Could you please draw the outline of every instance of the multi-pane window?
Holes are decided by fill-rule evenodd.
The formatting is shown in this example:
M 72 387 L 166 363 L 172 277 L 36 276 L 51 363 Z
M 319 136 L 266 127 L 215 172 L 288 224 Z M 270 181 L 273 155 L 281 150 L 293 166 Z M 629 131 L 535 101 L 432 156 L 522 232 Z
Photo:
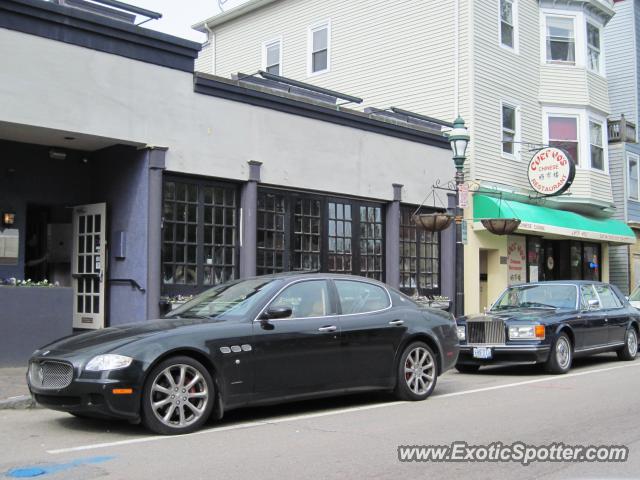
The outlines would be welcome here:
M 275 193 L 261 193 L 258 197 L 257 230 L 257 255 L 256 270 L 258 275 L 270 274 L 284 271 L 285 267 L 284 263 L 285 241 L 285 206 L 286 198 L 282 195 Z
M 352 261 L 353 254 L 352 247 L 352 209 L 350 204 L 331 202 L 328 203 L 328 271 L 340 273 L 351 273 L 353 268 Z
M 507 155 L 511 156 L 515 156 L 515 145 L 517 133 L 517 111 L 515 107 L 506 104 L 502 104 L 502 152 Z
M 310 73 L 316 73 L 328 70 L 329 68 L 329 24 L 325 24 L 310 29 Z
M 638 172 L 639 166 L 639 157 L 634 155 L 628 154 L 628 194 L 629 198 L 637 200 L 639 199 L 639 176 Z
M 340 199 L 303 193 L 266 189 L 260 189 L 258 195 L 257 254 L 257 271 L 258 275 L 287 271 L 321 271 L 354 274 L 382 280 L 384 271 L 384 236 L 383 211 L 381 206 L 350 199 Z
M 382 211 L 382 207 L 364 206 L 360 206 L 360 269 L 361 275 L 382 281 L 383 279 L 383 234 Z
M 276 40 L 271 42 L 264 44 L 263 51 L 263 68 L 269 73 L 276 75 L 282 75 L 281 70 L 281 40 Z
M 578 120 L 576 117 L 550 116 L 548 119 L 548 126 L 549 146 L 556 147 L 565 150 L 575 163 L 579 164 L 578 127 Z
M 403 207 L 401 211 L 400 224 L 400 288 L 408 294 L 428 294 L 439 293 L 440 289 L 439 258 L 439 234 L 425 231 L 417 227 L 412 217 L 414 211 L 413 207 Z
M 575 42 L 574 19 L 569 17 L 564 17 L 548 16 L 546 19 L 546 56 L 547 62 L 556 63 L 575 63 Z
M 590 140 L 590 148 L 591 168 L 602 170 L 605 168 L 604 161 L 603 132 L 603 127 L 601 123 L 591 121 L 589 122 Z
M 500 40 L 502 45 L 507 47 L 514 48 L 515 44 L 515 39 L 514 0 L 500 0 Z
M 291 269 L 301 271 L 316 270 L 320 270 L 321 222 L 321 204 L 320 200 L 311 198 L 297 198 L 295 201 L 293 234 L 294 232 L 293 259 Z
M 600 40 L 600 29 L 587 21 L 587 44 L 588 68 L 596 72 L 600 72 L 600 57 L 601 53 Z
M 235 278 L 236 274 L 237 240 L 237 194 L 235 186 L 219 185 L 197 180 L 179 179 L 167 179 L 164 183 L 162 268 L 163 284 L 168 293 L 191 292 Z

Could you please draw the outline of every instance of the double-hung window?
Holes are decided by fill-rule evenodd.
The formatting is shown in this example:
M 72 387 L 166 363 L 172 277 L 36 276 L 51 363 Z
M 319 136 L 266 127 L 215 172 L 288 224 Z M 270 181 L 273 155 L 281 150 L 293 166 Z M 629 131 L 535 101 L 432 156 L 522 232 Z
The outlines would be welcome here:
M 560 63 L 575 64 L 575 35 L 574 18 L 566 17 L 546 16 L 546 59 L 548 63 Z
M 515 21 L 515 9 L 514 0 L 500 0 L 500 41 L 501 45 L 510 48 L 515 48 L 515 38 L 516 34 Z
M 562 116 L 548 116 L 548 130 L 549 146 L 563 149 L 572 159 L 577 166 L 579 162 L 578 119 L 576 117 Z
M 518 134 L 518 127 L 517 108 L 514 106 L 502 103 L 502 154 L 508 157 L 515 157 L 516 153 L 516 145 Z
M 310 28 L 309 32 L 309 74 L 315 74 L 327 71 L 329 70 L 329 64 L 330 60 L 329 56 L 330 52 L 330 27 L 329 23 L 324 23 Z
M 587 44 L 588 66 L 589 69 L 600 74 L 601 69 L 600 64 L 601 49 L 600 44 L 600 29 L 596 26 L 589 22 L 587 22 Z
M 282 41 L 279 39 L 264 43 L 263 48 L 263 69 L 267 72 L 276 75 L 282 75 Z
M 604 155 L 603 128 L 602 124 L 591 119 L 589 122 L 590 146 L 590 167 L 596 169 L 601 170 L 605 169 Z
M 638 172 L 639 168 L 639 157 L 636 155 L 628 154 L 628 195 L 630 199 L 639 200 L 639 176 Z

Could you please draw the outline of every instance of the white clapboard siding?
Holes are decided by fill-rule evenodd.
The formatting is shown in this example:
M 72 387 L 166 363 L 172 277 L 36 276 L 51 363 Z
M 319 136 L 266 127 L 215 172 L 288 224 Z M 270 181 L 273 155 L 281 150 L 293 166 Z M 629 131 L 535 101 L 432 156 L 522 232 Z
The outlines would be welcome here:
M 622 113 L 630 121 L 637 124 L 638 114 L 638 88 L 637 73 L 638 65 L 637 36 L 640 32 L 640 18 L 637 14 L 640 3 L 636 0 L 629 0 L 621 2 L 617 2 L 615 6 L 616 13 L 605 29 L 604 33 L 607 74 L 612 118 L 617 119 Z

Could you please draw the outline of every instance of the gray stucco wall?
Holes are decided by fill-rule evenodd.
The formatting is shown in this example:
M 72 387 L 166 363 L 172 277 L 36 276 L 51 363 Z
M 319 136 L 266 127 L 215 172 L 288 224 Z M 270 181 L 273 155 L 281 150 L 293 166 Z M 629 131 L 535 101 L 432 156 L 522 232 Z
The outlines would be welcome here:
M 0 286 L 0 303 L 2 310 L 0 317 L 0 366 L 26 366 L 26 362 L 33 351 L 61 337 L 72 334 L 72 325 L 71 321 L 73 292 L 71 288 L 58 288 L 16 287 Z

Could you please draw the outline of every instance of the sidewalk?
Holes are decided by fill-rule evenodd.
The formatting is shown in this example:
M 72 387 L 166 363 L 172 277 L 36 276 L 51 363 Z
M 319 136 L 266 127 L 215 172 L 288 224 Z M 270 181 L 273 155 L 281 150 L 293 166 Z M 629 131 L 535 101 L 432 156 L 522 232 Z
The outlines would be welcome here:
M 13 367 L 9 368 L 0 368 L 0 409 L 33 408 L 35 405 L 32 400 L 27 387 L 25 375 L 26 373 L 26 367 Z

